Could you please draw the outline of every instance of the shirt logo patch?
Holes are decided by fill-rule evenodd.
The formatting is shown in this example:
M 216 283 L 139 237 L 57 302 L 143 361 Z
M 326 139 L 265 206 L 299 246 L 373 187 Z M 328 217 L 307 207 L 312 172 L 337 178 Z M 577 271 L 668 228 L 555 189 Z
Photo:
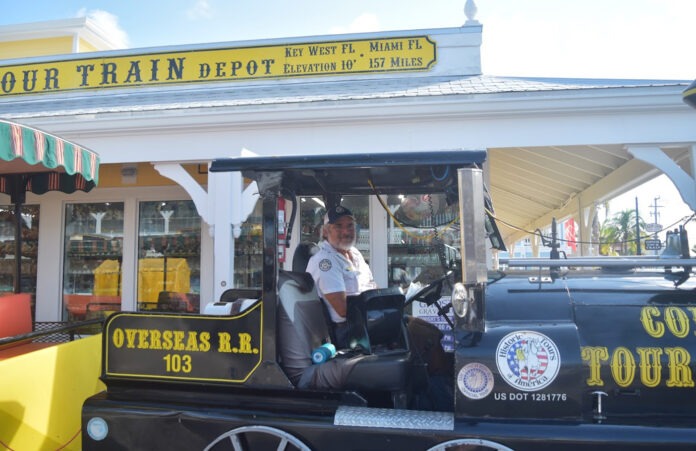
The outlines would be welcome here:
M 324 272 L 328 271 L 332 268 L 332 264 L 330 260 L 328 259 L 323 259 L 319 262 L 318 267 L 319 269 Z

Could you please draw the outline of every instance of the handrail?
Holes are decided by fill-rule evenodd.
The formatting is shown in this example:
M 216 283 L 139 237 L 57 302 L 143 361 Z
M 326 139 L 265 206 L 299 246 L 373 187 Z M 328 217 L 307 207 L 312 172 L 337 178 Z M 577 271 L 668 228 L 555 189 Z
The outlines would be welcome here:
M 524 258 L 500 259 L 499 263 L 507 265 L 509 267 L 524 267 L 528 266 L 537 267 L 682 267 L 691 266 L 696 267 L 696 259 L 664 258 L 656 258 L 649 256 L 644 257 L 579 257 L 564 259 L 532 258 Z
M 88 326 L 99 324 L 103 324 L 104 319 L 97 318 L 81 321 L 63 323 L 66 325 L 58 326 L 53 328 L 29 332 L 24 334 L 8 337 L 0 338 L 0 348 L 11 344 L 15 344 L 26 341 L 34 340 L 34 339 L 55 334 L 69 332 Z

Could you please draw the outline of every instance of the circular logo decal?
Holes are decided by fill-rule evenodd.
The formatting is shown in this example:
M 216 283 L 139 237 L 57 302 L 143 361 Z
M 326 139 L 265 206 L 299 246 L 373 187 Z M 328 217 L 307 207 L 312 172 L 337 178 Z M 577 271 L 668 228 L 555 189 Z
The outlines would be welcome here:
M 325 272 L 330 270 L 332 268 L 332 264 L 330 260 L 328 259 L 323 259 L 319 262 L 318 267 L 320 270 Z
M 543 334 L 532 331 L 517 331 L 507 335 L 499 342 L 496 352 L 496 362 L 500 374 L 509 385 L 522 391 L 536 391 L 542 389 L 552 383 L 556 377 L 560 368 L 561 358 L 558 348 L 554 342 Z
M 480 399 L 484 398 L 490 394 L 493 388 L 494 382 L 492 373 L 488 367 L 480 363 L 469 363 L 460 369 L 457 378 L 457 385 L 462 394 L 471 399 Z

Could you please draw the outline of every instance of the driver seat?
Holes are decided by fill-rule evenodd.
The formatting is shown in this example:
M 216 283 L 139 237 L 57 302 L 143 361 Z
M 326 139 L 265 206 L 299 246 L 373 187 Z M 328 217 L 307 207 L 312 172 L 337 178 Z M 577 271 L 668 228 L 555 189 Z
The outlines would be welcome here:
M 324 315 L 323 304 L 318 295 L 310 273 L 280 270 L 278 279 L 279 301 L 278 309 L 277 342 L 281 366 L 292 383 L 298 388 L 338 390 L 354 390 L 361 392 L 390 391 L 394 408 L 406 408 L 408 404 L 410 381 L 411 357 L 409 352 L 390 354 L 359 354 L 339 351 L 336 357 L 320 364 L 313 364 L 311 357 L 313 350 L 325 343 L 330 342 L 329 327 Z
M 298 244 L 293 254 L 292 267 L 292 272 L 305 272 L 309 261 L 311 257 L 319 251 L 319 246 L 313 242 L 305 241 Z

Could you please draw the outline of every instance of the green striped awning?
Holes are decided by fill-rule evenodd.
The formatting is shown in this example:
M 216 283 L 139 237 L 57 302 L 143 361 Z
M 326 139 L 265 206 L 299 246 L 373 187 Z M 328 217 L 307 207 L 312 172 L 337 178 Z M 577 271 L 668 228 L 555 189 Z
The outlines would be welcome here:
M 22 175 L 23 190 L 38 194 L 42 194 L 48 191 L 59 191 L 71 193 L 77 190 L 89 191 L 98 184 L 99 157 L 95 152 L 42 131 L 20 124 L 0 119 L 0 192 L 12 195 L 19 194 L 14 192 L 19 189 L 15 181 L 18 174 Z

